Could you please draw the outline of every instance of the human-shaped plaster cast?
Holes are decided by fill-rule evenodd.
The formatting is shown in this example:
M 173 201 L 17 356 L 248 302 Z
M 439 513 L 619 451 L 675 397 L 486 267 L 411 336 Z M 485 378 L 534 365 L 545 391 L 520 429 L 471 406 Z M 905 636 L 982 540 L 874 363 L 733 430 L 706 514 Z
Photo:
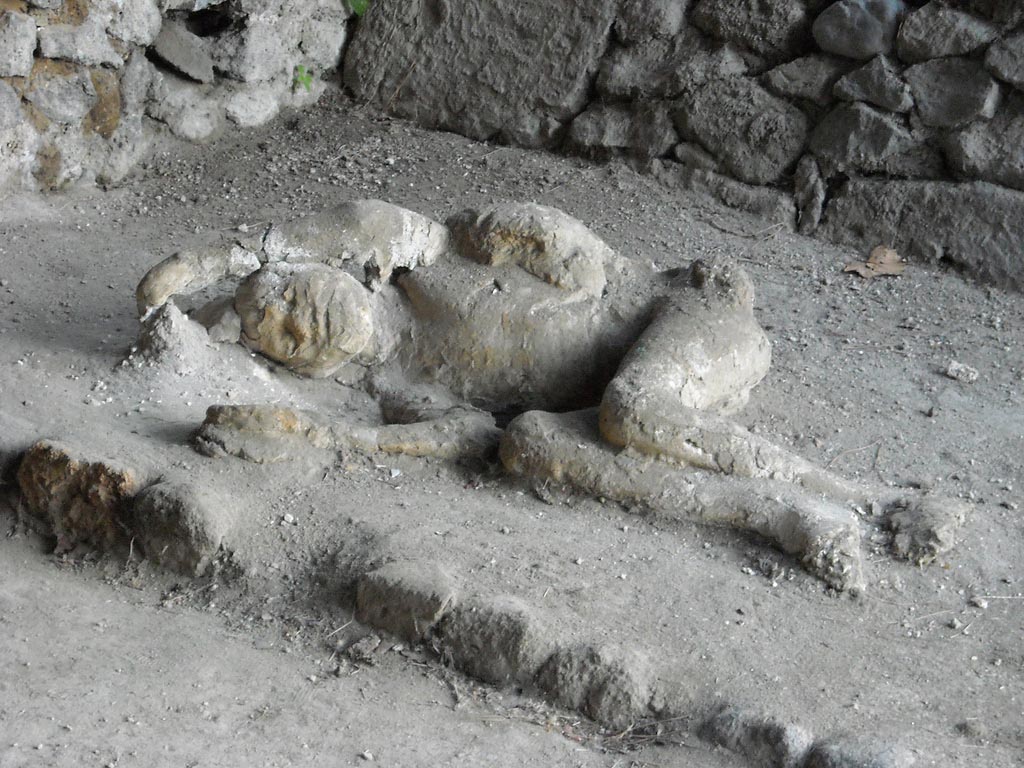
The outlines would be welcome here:
M 949 500 L 859 485 L 837 477 L 729 420 L 770 368 L 770 346 L 753 313 L 753 288 L 747 274 L 733 263 L 693 263 L 688 269 L 659 272 L 617 254 L 579 221 L 555 209 L 533 204 L 509 204 L 453 215 L 445 225 L 382 201 L 357 201 L 269 229 L 231 246 L 179 253 L 154 267 L 138 286 L 138 306 L 144 319 L 160 312 L 173 296 L 198 291 L 231 277 L 242 278 L 232 300 L 197 313 L 209 323 L 235 320 L 242 344 L 302 376 L 325 377 L 355 370 L 381 404 L 384 426 L 358 426 L 274 405 L 213 406 L 197 436 L 199 450 L 262 461 L 282 459 L 303 442 L 326 448 L 453 457 L 499 447 L 508 470 L 540 480 L 566 483 L 583 491 L 675 516 L 754 531 L 801 559 L 805 566 L 837 589 L 863 588 L 859 523 L 850 505 L 879 513 L 894 530 L 896 553 L 923 563 L 950 547 L 965 508 Z

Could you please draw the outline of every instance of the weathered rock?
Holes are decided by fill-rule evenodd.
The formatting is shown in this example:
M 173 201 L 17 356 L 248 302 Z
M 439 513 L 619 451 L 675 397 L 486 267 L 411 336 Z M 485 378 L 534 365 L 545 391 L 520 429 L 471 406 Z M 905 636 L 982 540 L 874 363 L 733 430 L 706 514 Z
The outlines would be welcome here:
M 776 182 L 796 162 L 802 153 L 807 136 L 808 120 L 802 112 L 787 102 L 772 95 L 752 81 L 740 76 L 719 81 L 712 87 L 689 90 L 679 101 L 680 107 L 674 114 L 677 127 L 682 136 L 695 138 L 716 155 L 730 173 L 743 181 L 760 184 Z
M 847 741 L 821 742 L 814 745 L 807 757 L 805 768 L 911 768 L 916 762 L 914 754 L 910 751 L 897 746 L 887 746 Z
M 338 3 L 328 7 L 318 7 L 306 16 L 303 20 L 299 42 L 299 47 L 306 58 L 323 69 L 334 69 L 339 65 L 348 33 L 347 21 L 351 15 L 347 3 Z
M 197 371 L 211 368 L 215 362 L 214 352 L 205 328 L 200 324 L 189 319 L 172 303 L 167 303 L 147 314 L 142 320 L 139 339 L 127 359 L 128 363 L 136 367 L 162 367 L 180 375 L 189 375 Z
M 994 115 L 999 102 L 1000 93 L 999 86 L 977 62 L 961 58 L 945 58 L 930 61 L 910 67 L 904 74 L 913 94 L 917 109 L 923 124 L 943 128 L 957 127 L 979 119 L 988 119 Z
M 814 39 L 823 51 L 855 59 L 866 60 L 876 55 L 889 53 L 893 49 L 898 28 L 907 11 L 907 7 L 903 0 L 839 0 L 822 11 L 815 20 L 812 29 Z
M 719 167 L 716 160 L 695 144 L 681 144 L 676 147 L 680 163 L 654 161 L 652 172 L 658 180 L 666 184 L 691 191 L 729 207 L 755 215 L 773 226 L 780 226 L 785 231 L 793 231 L 795 227 L 796 210 L 791 196 L 775 188 L 745 184 L 716 171 Z
M 619 14 L 614 26 L 615 32 L 620 40 L 627 43 L 636 43 L 655 38 L 671 38 L 679 32 L 686 16 L 689 0 L 624 0 L 619 7 Z
M 94 84 L 87 71 L 83 69 L 72 69 L 68 72 L 41 67 L 32 76 L 25 98 L 49 119 L 60 123 L 77 124 L 86 116 L 97 102 L 97 94 Z
M 979 121 L 958 132 L 949 134 L 945 141 L 946 158 L 952 170 L 959 178 L 978 179 L 1018 189 L 1024 190 L 1024 116 L 1024 99 L 1018 96 L 1012 100 L 989 121 Z
M 763 2 L 759 0 L 699 0 L 692 13 L 692 23 L 713 37 L 740 45 L 771 60 L 783 60 L 791 56 L 793 50 L 801 48 L 807 38 L 810 21 L 806 4 L 803 0 L 777 0 L 773 2 Z
M 205 327 L 211 341 L 215 343 L 236 343 L 240 340 L 241 328 L 240 319 L 234 308 L 234 299 L 230 295 L 212 301 L 197 310 L 190 315 L 191 319 Z
M 649 715 L 649 706 L 653 693 L 653 673 L 646 658 L 637 653 L 608 646 L 577 646 L 559 649 L 544 664 L 537 674 L 536 680 L 539 687 L 565 706 L 578 710 L 597 721 L 614 729 L 626 729 L 641 718 Z
M 281 28 L 283 22 L 277 17 L 268 15 L 248 16 L 245 27 L 222 36 L 213 52 L 216 68 L 227 77 L 248 83 L 266 81 L 283 72 L 290 73 L 291 68 L 289 52 L 285 46 L 285 36 Z
M 813 738 L 807 730 L 795 724 L 783 723 L 771 718 L 761 717 L 734 707 L 723 706 L 710 717 L 700 728 L 701 737 L 745 757 L 754 765 L 775 766 L 779 768 L 800 768 L 812 746 Z
M 205 419 L 193 439 L 193 446 L 202 454 L 213 457 L 229 455 L 260 464 L 324 458 L 326 452 L 335 450 L 335 441 L 329 427 L 321 422 L 315 414 L 281 406 L 265 405 L 245 405 L 241 406 L 212 406 L 208 408 Z
M 135 498 L 129 517 L 132 534 L 141 546 L 146 557 L 160 565 L 189 576 L 200 576 L 206 571 L 238 519 L 238 511 L 230 500 L 221 494 L 190 482 L 163 480 L 142 490 Z
M 816 127 L 809 142 L 809 148 L 817 157 L 826 176 L 844 172 L 858 172 L 867 174 L 884 173 L 891 175 L 922 177 L 940 176 L 943 170 L 941 155 L 920 137 L 915 135 L 896 117 L 878 111 L 862 103 L 853 103 L 840 106 L 828 114 Z
M 161 60 L 186 77 L 202 83 L 210 83 L 214 81 L 213 61 L 203 40 L 189 31 L 184 25 L 173 21 L 167 21 L 163 25 L 153 45 L 153 53 Z
M 869 248 L 885 242 L 912 259 L 935 262 L 945 258 L 983 280 L 1018 289 L 1024 288 L 1024 257 L 1019 246 L 1024 239 L 1024 193 L 981 182 L 959 184 L 933 181 L 849 180 L 833 198 L 826 213 L 823 235 L 832 240 Z
M 636 109 L 630 130 L 630 147 L 634 155 L 647 158 L 660 157 L 668 153 L 679 140 L 671 115 L 670 105 L 665 102 L 641 103 Z
M 105 24 L 99 17 L 90 15 L 82 24 L 76 26 L 64 24 L 43 27 L 38 31 L 39 49 L 43 57 L 53 59 L 63 59 L 90 66 L 107 66 L 120 67 L 123 63 L 122 58 L 112 46 L 106 32 Z
M 163 20 L 160 10 L 155 0 L 121 0 L 115 6 L 115 11 L 107 29 L 111 35 L 126 42 L 147 46 L 154 42 L 161 30 Z
M 140 317 L 145 317 L 150 311 L 167 303 L 173 296 L 191 294 L 212 286 L 225 279 L 246 277 L 261 267 L 260 259 L 250 251 L 237 245 L 225 248 L 207 248 L 181 251 L 160 262 L 149 270 L 136 287 L 136 305 Z
M 903 80 L 894 64 L 885 56 L 880 55 L 864 66 L 842 77 L 835 85 L 834 95 L 842 100 L 851 101 L 864 101 L 880 108 L 895 112 L 908 112 L 913 106 L 913 97 L 909 85 Z
M 32 69 L 34 51 L 36 47 L 37 33 L 35 19 L 25 14 L 10 11 L 0 12 L 0 77 L 21 77 L 28 76 Z
M 671 40 L 654 40 L 632 46 L 615 48 L 602 60 L 597 79 L 597 89 L 600 94 L 611 99 L 642 99 L 673 98 L 686 88 L 697 87 L 713 80 L 744 74 L 748 68 L 740 54 L 732 46 L 724 46 L 710 51 L 695 30 L 687 29 Z
M 452 233 L 453 244 L 461 254 L 485 265 L 516 264 L 537 277 L 567 291 L 580 291 L 595 298 L 601 297 L 606 283 L 604 264 L 614 255 L 611 249 L 578 220 L 556 209 L 535 204 L 518 204 L 510 203 L 492 207 L 483 211 L 467 210 L 452 217 L 446 222 Z
M 524 602 L 512 597 L 500 596 L 458 604 L 443 620 L 439 628 L 440 642 L 451 655 L 456 665 L 466 674 L 496 685 L 511 684 L 530 685 L 541 666 L 556 648 L 550 631 Z
M 630 133 L 632 122 L 632 115 L 628 105 L 612 105 L 594 104 L 574 119 L 569 129 L 567 140 L 572 149 L 592 154 L 601 150 L 626 149 L 630 144 Z
M 355 357 L 370 344 L 373 333 L 372 312 L 366 289 L 349 274 L 323 265 L 275 263 L 266 265 L 243 282 L 236 295 L 235 307 L 241 320 L 242 340 L 249 348 L 283 364 L 297 373 L 318 378 L 328 376 L 349 360 Z
M 1004 31 L 1011 29 L 1024 22 L 1024 4 L 1016 2 L 1007 2 L 1007 0 L 962 0 L 956 5 L 961 6 L 963 10 L 982 16 L 1001 26 Z
M 798 164 L 794 181 L 794 201 L 797 207 L 797 221 L 798 231 L 802 234 L 811 234 L 816 230 L 820 222 L 824 207 L 827 189 L 819 164 L 812 155 L 804 155 Z
M 776 95 L 794 99 L 804 99 L 825 107 L 833 101 L 833 89 L 836 83 L 849 69 L 849 64 L 846 60 L 824 54 L 811 54 L 783 64 L 769 71 L 764 77 L 764 84 Z
M 225 102 L 225 111 L 228 119 L 243 128 L 248 128 L 262 125 L 270 121 L 278 114 L 280 107 L 280 101 L 270 88 L 258 86 L 234 92 Z
M 897 38 L 897 51 L 900 58 L 908 63 L 917 63 L 936 58 L 969 54 L 994 40 L 1000 32 L 996 25 L 949 6 L 944 1 L 932 0 L 924 6 L 910 13 L 901 24 Z
M 417 643 L 425 639 L 436 625 L 451 608 L 456 599 L 456 590 L 452 579 L 448 573 L 435 563 L 418 561 L 400 561 L 385 565 L 362 576 L 358 582 L 356 605 L 356 617 L 360 622 L 398 636 L 411 643 Z
M 0 131 L 6 131 L 14 128 L 22 123 L 24 119 L 21 107 L 21 99 L 17 91 L 5 82 L 0 81 Z
M 147 102 L 146 112 L 152 117 L 165 123 L 176 136 L 191 141 L 204 141 L 216 137 L 223 129 L 225 121 L 224 106 L 221 96 L 208 88 L 178 77 L 170 73 L 153 72 L 152 99 Z
M 1024 91 L 1024 30 L 996 42 L 989 47 L 985 60 L 986 66 L 995 76 L 1020 90 Z
M 31 447 L 25 455 L 16 476 L 28 511 L 57 537 L 57 551 L 68 551 L 80 545 L 108 548 L 125 539 L 126 526 L 124 521 L 126 506 L 138 489 L 139 479 L 135 472 L 79 448 L 55 441 L 40 441 Z
M 373 3 L 359 24 L 345 56 L 345 81 L 358 98 L 377 102 L 395 113 L 429 127 L 449 129 L 479 140 L 501 135 L 518 144 L 534 146 L 548 144 L 555 138 L 557 128 L 579 112 L 587 102 L 589 87 L 605 49 L 618 4 L 617 0 L 596 0 L 584 4 L 569 0 L 526 0 L 514 4 L 498 0 L 476 0 L 455 12 L 426 0 L 399 3 Z M 523 77 L 527 72 L 544 72 L 544 77 Z M 482 35 L 481 29 L 496 32 Z

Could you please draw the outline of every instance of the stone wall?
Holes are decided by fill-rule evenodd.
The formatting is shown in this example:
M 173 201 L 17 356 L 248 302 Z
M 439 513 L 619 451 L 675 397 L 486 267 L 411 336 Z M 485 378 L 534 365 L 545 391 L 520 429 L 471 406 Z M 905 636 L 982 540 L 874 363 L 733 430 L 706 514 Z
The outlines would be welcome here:
M 320 74 L 337 66 L 347 36 L 350 13 L 343 0 L 149 0 L 0 0 L 0 190 L 15 188 L 56 189 L 78 179 L 115 183 L 145 156 L 153 139 L 167 132 L 194 142 L 212 138 L 232 125 L 251 126 L 271 120 L 282 106 L 302 106 L 316 100 L 324 86 Z M 300 65 L 314 77 L 296 79 Z
M 1019 0 L 462 0 L 371 0 L 344 55 L 343 82 L 356 96 L 424 125 L 487 140 L 601 157 L 625 156 L 640 169 L 801 230 L 863 247 L 887 243 L 915 260 L 948 260 L 992 282 L 1024 289 L 1024 4 Z M 79 178 L 116 182 L 144 155 L 152 138 L 166 132 L 188 140 L 205 141 L 233 125 L 253 126 L 271 119 L 281 107 L 312 104 L 324 86 L 320 76 L 338 66 L 354 18 L 343 0 L 0 0 L 0 186 L 53 189 Z
M 864 247 L 885 243 L 918 260 L 949 260 L 988 280 L 1024 289 L 1024 3 L 1017 0 L 920 0 L 520 0 L 514 4 L 499 0 L 374 0 L 347 52 L 343 78 L 355 94 L 420 123 L 477 138 L 603 157 L 627 155 L 642 169 L 809 232 Z

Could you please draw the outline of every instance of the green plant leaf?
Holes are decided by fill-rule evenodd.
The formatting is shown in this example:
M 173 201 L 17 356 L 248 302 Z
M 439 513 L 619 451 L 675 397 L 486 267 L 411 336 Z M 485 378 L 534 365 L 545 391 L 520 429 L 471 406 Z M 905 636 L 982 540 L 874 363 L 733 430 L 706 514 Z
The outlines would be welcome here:
M 303 65 L 297 65 L 293 83 L 304 86 L 308 93 L 311 92 L 312 73 L 306 69 Z
M 369 0 L 348 0 L 349 7 L 358 18 L 364 15 L 369 5 Z

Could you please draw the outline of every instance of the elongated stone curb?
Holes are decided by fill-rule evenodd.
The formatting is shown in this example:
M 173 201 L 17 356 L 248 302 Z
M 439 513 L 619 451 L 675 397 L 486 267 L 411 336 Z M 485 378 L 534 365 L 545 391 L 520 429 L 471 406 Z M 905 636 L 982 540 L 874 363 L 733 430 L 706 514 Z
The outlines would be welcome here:
M 357 584 L 356 618 L 361 622 L 389 632 L 413 643 L 422 641 L 455 603 L 456 593 L 454 583 L 446 571 L 434 563 L 418 561 L 403 561 L 389 564 L 363 575 Z

